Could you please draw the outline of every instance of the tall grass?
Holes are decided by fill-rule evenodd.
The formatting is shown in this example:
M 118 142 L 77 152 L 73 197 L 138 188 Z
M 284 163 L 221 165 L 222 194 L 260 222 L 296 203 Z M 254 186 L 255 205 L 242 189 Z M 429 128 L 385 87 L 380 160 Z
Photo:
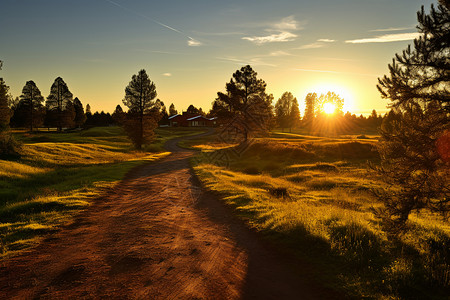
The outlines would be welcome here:
M 356 142 L 353 138 L 333 139 L 303 136 L 297 139 L 293 138 L 277 141 L 273 137 L 256 141 L 248 149 L 228 165 L 218 164 L 199 157 L 193 169 L 206 188 L 221 194 L 225 202 L 235 209 L 237 215 L 269 239 L 296 257 L 313 263 L 318 271 L 318 276 L 337 286 L 343 287 L 349 294 L 357 297 L 418 299 L 427 298 L 446 298 L 449 292 L 450 224 L 430 213 L 412 216 L 409 220 L 411 231 L 396 238 L 383 232 L 371 209 L 380 205 L 370 191 L 382 187 L 383 183 L 377 176 L 367 171 L 367 160 L 377 163 L 379 154 L 372 152 L 373 141 Z M 286 190 L 288 197 L 278 197 L 274 189 Z

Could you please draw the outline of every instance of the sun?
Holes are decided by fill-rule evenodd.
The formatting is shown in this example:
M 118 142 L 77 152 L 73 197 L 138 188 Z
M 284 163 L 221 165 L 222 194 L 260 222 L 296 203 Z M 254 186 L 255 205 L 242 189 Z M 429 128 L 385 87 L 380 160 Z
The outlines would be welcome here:
M 352 112 L 355 108 L 355 100 L 353 95 L 353 91 L 344 84 L 343 83 L 322 81 L 322 82 L 312 86 L 306 93 L 312 92 L 316 92 L 319 97 L 321 94 L 325 94 L 330 91 L 335 93 L 344 99 L 344 103 L 343 110 L 344 113 L 348 111 Z M 326 112 L 325 106 L 323 108 L 324 112 Z M 335 112 L 335 106 L 332 111 Z
M 323 104 L 323 111 L 327 114 L 333 114 L 335 112 L 336 108 L 335 104 L 328 102 Z

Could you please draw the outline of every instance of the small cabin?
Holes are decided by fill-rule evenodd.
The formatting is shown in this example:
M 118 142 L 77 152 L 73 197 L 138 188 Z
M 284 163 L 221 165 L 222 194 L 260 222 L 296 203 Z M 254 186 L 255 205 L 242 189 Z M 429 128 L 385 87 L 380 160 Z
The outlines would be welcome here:
M 184 111 L 182 115 L 177 114 L 170 117 L 169 118 L 169 126 L 172 127 L 213 127 L 217 125 L 217 119 L 216 117 L 212 118 L 207 118 L 201 115 L 188 113 Z

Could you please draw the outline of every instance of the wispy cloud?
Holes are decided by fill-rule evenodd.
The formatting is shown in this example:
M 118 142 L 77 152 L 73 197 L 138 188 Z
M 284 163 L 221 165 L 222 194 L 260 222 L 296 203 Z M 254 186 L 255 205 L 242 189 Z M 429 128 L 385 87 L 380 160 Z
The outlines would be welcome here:
M 329 39 L 323 38 L 325 39 L 320 39 L 316 40 L 319 42 L 330 43 L 337 41 L 333 39 Z
M 187 40 L 188 46 L 196 47 L 197 46 L 201 46 L 202 44 L 202 43 L 192 38 L 193 37 L 187 37 L 189 38 L 188 42 Z
M 253 66 L 265 66 L 276 67 L 276 65 L 263 61 L 261 57 L 255 57 L 247 59 L 245 58 L 242 59 L 234 57 L 218 57 L 216 58 L 222 61 L 229 62 L 230 62 L 234 64 L 241 65 L 245 65 L 249 64 Z
M 297 21 L 295 20 L 294 16 L 289 16 L 284 18 L 279 22 L 274 24 L 273 24 L 272 28 L 278 30 L 282 31 L 289 30 L 287 31 L 293 30 L 297 30 L 299 25 Z
M 298 35 L 292 31 L 300 30 L 299 24 L 293 16 L 289 16 L 284 18 L 279 22 L 269 24 L 265 31 L 269 33 L 269 34 L 258 36 L 248 36 L 242 37 L 243 40 L 247 40 L 256 44 L 261 45 L 266 43 L 281 42 L 287 42 L 294 41 Z
M 166 77 L 170 77 L 173 75 L 170 73 L 163 73 L 162 75 Z
M 296 48 L 297 49 L 303 50 L 306 49 L 313 49 L 325 47 L 325 45 L 323 43 L 315 42 L 314 43 L 306 44 Z
M 377 43 L 394 42 L 401 41 L 412 40 L 419 37 L 421 35 L 420 34 L 416 32 L 414 33 L 405 33 L 391 34 L 387 34 L 371 38 L 367 38 L 351 40 L 344 41 L 347 43 L 357 44 L 366 43 Z
M 391 28 L 378 29 L 370 30 L 370 32 L 384 32 L 399 31 L 412 29 L 414 27 L 389 27 Z
M 281 32 L 279 33 L 273 34 L 265 36 L 261 36 L 245 37 L 242 38 L 243 40 L 247 40 L 255 43 L 260 45 L 261 44 L 276 42 L 286 42 L 293 41 L 297 35 L 293 33 L 289 32 Z
M 317 41 L 309 44 L 306 44 L 296 48 L 295 49 L 303 50 L 308 49 L 314 49 L 326 47 L 328 43 L 329 44 L 335 42 L 335 40 L 331 39 L 318 39 Z
M 283 56 L 289 56 L 293 55 L 289 53 L 284 51 L 278 50 L 280 51 L 275 51 L 270 53 L 269 56 L 276 56 L 274 57 Z

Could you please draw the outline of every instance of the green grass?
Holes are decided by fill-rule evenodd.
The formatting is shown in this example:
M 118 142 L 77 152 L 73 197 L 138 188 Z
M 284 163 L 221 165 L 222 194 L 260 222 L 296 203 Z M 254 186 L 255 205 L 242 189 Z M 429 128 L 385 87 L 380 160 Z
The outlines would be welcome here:
M 358 298 L 365 297 L 380 299 L 399 299 L 424 298 L 445 299 L 450 291 L 450 224 L 430 213 L 412 215 L 409 222 L 410 232 L 398 237 L 393 237 L 383 232 L 379 223 L 372 213 L 372 208 L 381 205 L 373 196 L 370 191 L 384 186 L 379 177 L 368 171 L 367 162 L 378 163 L 379 159 L 377 153 L 371 151 L 376 139 L 358 139 L 354 136 L 328 138 L 297 135 L 287 138 L 285 133 L 276 133 L 267 138 L 256 140 L 242 153 L 227 164 L 209 159 L 211 149 L 203 146 L 208 142 L 203 140 L 196 146 L 204 151 L 194 162 L 194 170 L 205 187 L 220 194 L 226 203 L 231 206 L 239 217 L 273 243 L 282 251 L 314 265 L 316 277 L 332 286 L 344 289 L 348 294 Z M 272 191 L 276 189 L 287 190 L 288 197 L 276 197 Z M 220 151 L 227 148 L 223 144 Z
M 0 257 L 8 257 L 38 243 L 44 234 L 57 230 L 60 225 L 70 221 L 74 214 L 87 207 L 94 199 L 121 180 L 129 170 L 141 164 L 159 159 L 169 154 L 163 151 L 163 144 L 171 138 L 198 133 L 204 131 L 200 129 L 172 128 L 156 129 L 156 140 L 141 152 L 134 151 L 122 129 L 118 127 L 98 127 L 83 131 L 67 133 L 46 132 L 30 133 L 15 131 L 15 137 L 23 143 L 21 156 L 19 160 L 12 161 L 0 160 Z

